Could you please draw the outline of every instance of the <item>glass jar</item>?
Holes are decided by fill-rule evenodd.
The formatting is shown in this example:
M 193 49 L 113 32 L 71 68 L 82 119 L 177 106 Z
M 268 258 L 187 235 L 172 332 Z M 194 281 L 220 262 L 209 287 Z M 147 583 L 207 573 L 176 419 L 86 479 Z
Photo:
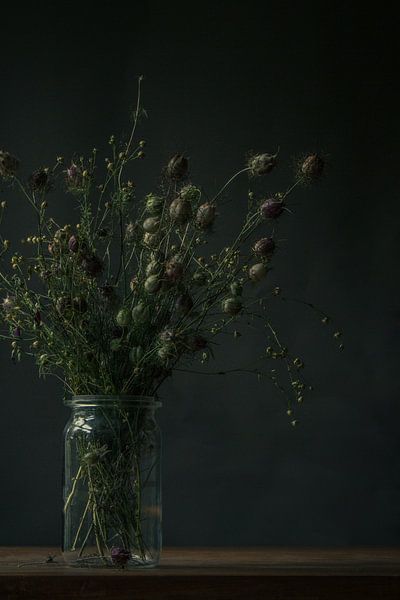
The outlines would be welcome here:
M 160 404 L 155 398 L 130 396 L 75 396 L 65 402 L 73 411 L 65 429 L 63 537 L 63 555 L 67 563 L 79 566 L 151 567 L 158 564 L 161 546 L 161 496 L 160 473 L 161 436 L 154 414 Z

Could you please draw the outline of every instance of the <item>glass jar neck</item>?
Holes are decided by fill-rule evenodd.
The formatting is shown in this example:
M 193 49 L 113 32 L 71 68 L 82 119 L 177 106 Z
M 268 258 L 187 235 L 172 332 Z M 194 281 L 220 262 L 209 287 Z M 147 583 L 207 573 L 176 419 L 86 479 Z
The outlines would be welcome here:
M 150 409 L 154 410 L 161 407 L 161 403 L 156 397 L 146 396 L 118 395 L 76 395 L 66 399 L 64 403 L 73 409 L 80 408 L 122 407 L 127 408 Z

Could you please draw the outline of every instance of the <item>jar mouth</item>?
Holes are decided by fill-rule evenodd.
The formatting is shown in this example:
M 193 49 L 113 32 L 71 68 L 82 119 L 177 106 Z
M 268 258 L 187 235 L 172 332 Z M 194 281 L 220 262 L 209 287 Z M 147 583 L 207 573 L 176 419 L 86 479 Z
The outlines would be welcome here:
M 149 396 L 145 396 L 125 395 L 121 394 L 119 395 L 76 395 L 69 397 L 64 400 L 64 404 L 67 406 L 90 406 L 105 405 L 128 404 L 134 406 L 138 406 L 150 408 L 158 408 L 162 406 L 162 404 L 157 397 Z

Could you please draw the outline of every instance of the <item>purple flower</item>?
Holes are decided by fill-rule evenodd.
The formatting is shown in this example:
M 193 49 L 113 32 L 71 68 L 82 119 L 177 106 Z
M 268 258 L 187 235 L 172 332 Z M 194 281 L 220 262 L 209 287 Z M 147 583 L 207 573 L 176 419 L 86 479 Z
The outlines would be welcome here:
M 79 244 L 77 239 L 76 236 L 72 235 L 69 240 L 68 245 L 69 250 L 74 253 L 76 253 L 78 250 Z
M 277 200 L 273 198 L 271 198 L 264 201 L 260 208 L 261 214 L 264 219 L 275 219 L 279 217 L 282 213 L 284 208 L 284 204 L 281 200 Z
M 111 558 L 113 563 L 117 565 L 122 567 L 125 566 L 128 561 L 131 557 L 131 553 L 126 549 L 121 547 L 113 547 L 111 550 Z
M 18 325 L 14 330 L 13 334 L 15 338 L 20 338 L 22 334 L 21 333 L 21 329 Z

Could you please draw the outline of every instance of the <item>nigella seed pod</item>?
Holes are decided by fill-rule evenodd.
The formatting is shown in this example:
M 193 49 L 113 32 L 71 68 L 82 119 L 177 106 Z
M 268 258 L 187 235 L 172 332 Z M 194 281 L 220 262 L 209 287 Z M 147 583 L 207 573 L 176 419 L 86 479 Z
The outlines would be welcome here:
M 201 335 L 194 335 L 189 337 L 187 341 L 190 351 L 195 352 L 202 350 L 203 350 L 207 347 L 208 343 L 207 339 L 205 338 Z
M 159 236 L 158 233 L 153 233 L 145 232 L 143 240 L 145 245 L 146 245 L 151 248 L 156 248 L 158 244 L 159 240 Z
M 91 277 L 96 277 L 101 273 L 103 269 L 103 265 L 100 259 L 95 255 L 86 255 L 82 260 L 82 267 L 86 274 Z
M 247 164 L 251 175 L 256 176 L 261 176 L 268 173 L 273 170 L 277 163 L 277 159 L 278 153 L 272 154 L 265 153 L 252 156 L 249 160 Z
M 311 182 L 314 182 L 319 179 L 322 175 L 324 170 L 325 164 L 323 158 L 316 153 L 313 153 L 306 157 L 302 163 L 300 169 L 301 175 Z
M 145 291 L 151 294 L 157 293 L 160 290 L 162 283 L 158 275 L 152 275 L 148 277 L 147 277 L 145 281 L 144 286 Z
M 242 309 L 242 302 L 240 298 L 236 296 L 232 296 L 234 297 L 229 297 L 225 299 L 222 303 L 222 308 L 223 312 L 229 315 L 233 316 L 238 314 Z
M 146 269 L 146 276 L 148 277 L 152 275 L 160 275 L 162 270 L 161 266 L 159 262 L 155 260 L 151 260 L 147 266 Z
M 19 167 L 19 163 L 18 159 L 13 156 L 9 153 L 5 151 L 0 150 L 0 176 L 4 178 L 10 178 L 16 175 L 17 171 Z
M 272 237 L 265 237 L 267 238 L 262 238 L 256 242 L 253 247 L 253 252 L 257 255 L 263 257 L 268 257 L 273 254 L 275 247 L 275 243 Z
M 164 204 L 164 199 L 160 197 L 153 194 L 148 194 L 146 197 L 146 209 L 150 214 L 157 215 L 161 214 Z
M 79 245 L 78 240 L 75 235 L 72 235 L 69 240 L 68 243 L 68 247 L 70 252 L 75 253 L 78 251 Z
M 264 201 L 261 206 L 260 209 L 261 214 L 264 219 L 277 219 L 282 213 L 284 208 L 284 204 L 281 200 L 277 200 L 273 198 L 271 198 Z
M 194 202 L 198 201 L 201 196 L 201 192 L 199 188 L 191 184 L 190 184 L 183 187 L 182 188 L 179 193 L 179 196 L 184 199 L 190 202 Z
M 111 549 L 111 559 L 113 563 L 117 565 L 122 567 L 125 566 L 131 557 L 131 556 L 130 552 L 126 549 L 121 547 L 115 547 Z
M 48 173 L 48 169 L 43 168 L 37 170 L 32 173 L 29 179 L 29 186 L 32 191 L 37 192 L 44 192 L 49 190 L 50 186 L 49 176 Z
M 140 345 L 136 347 L 132 347 L 129 354 L 129 358 L 132 363 L 135 364 L 139 363 L 143 356 L 144 352 L 143 353 L 143 349 Z
M 170 160 L 166 168 L 166 175 L 171 179 L 175 180 L 179 180 L 183 178 L 186 174 L 188 170 L 188 161 L 183 155 L 179 154 L 175 154 Z
M 151 234 L 155 234 L 159 229 L 160 225 L 160 221 L 158 218 L 154 217 L 148 217 L 143 223 L 143 229 L 147 232 Z
M 195 220 L 196 224 L 200 229 L 205 230 L 209 228 L 213 223 L 215 219 L 216 213 L 216 207 L 211 203 L 207 202 L 199 206 L 197 211 Z
M 118 312 L 116 316 L 116 322 L 118 326 L 122 327 L 126 327 L 130 324 L 131 318 L 131 314 L 128 308 L 123 308 L 118 311 Z
M 233 282 L 230 286 L 230 290 L 232 295 L 235 296 L 241 296 L 243 291 L 243 286 L 238 282 Z
M 176 299 L 175 306 L 176 311 L 182 313 L 183 315 L 187 315 L 191 310 L 193 307 L 193 301 L 190 295 L 186 293 L 181 295 Z
M 252 265 L 249 270 L 249 278 L 254 282 L 258 282 L 262 280 L 266 275 L 267 274 L 267 270 L 266 266 L 262 263 L 259 263 Z
M 132 310 L 132 318 L 135 324 L 139 325 L 140 324 L 146 323 L 150 318 L 150 309 L 147 305 L 142 302 L 139 302 Z
M 171 219 L 174 223 L 182 225 L 186 223 L 191 218 L 192 214 L 192 210 L 190 202 L 183 198 L 179 197 L 172 201 L 170 206 L 169 211 Z
M 171 283 L 175 283 L 179 281 L 182 277 L 184 272 L 184 268 L 180 258 L 178 255 L 172 258 L 166 265 L 165 270 L 165 276 Z

